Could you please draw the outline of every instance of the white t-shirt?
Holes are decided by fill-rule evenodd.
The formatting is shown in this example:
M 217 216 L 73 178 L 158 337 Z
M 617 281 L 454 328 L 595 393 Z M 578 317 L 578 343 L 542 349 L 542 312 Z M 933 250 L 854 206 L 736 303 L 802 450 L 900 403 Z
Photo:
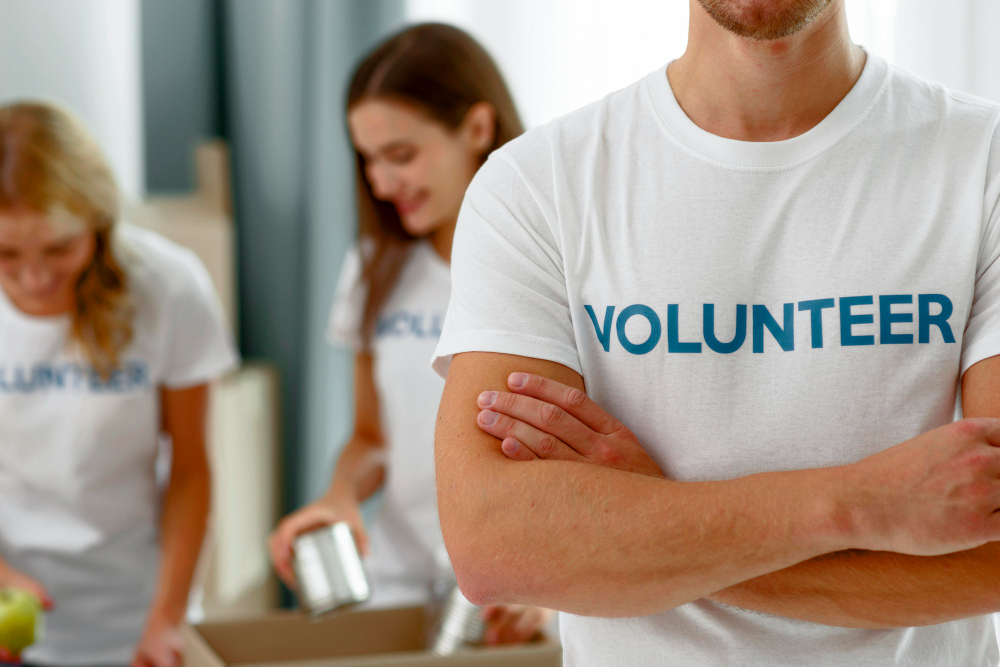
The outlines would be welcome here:
M 120 368 L 105 383 L 70 340 L 70 316 L 34 317 L 19 311 L 0 288 L 0 557 L 41 582 L 53 597 L 56 609 L 47 615 L 44 639 L 24 652 L 25 661 L 45 665 L 128 664 L 141 633 L 158 576 L 157 493 L 154 469 L 160 434 L 159 388 L 183 388 L 204 383 L 233 368 L 239 360 L 210 278 L 194 254 L 149 231 L 123 224 L 116 230 L 116 247 L 125 267 L 135 308 L 134 338 L 122 357 Z
M 442 374 L 454 352 L 487 351 L 553 360 L 583 374 L 589 395 L 634 431 L 663 472 L 677 480 L 721 480 L 755 473 L 850 463 L 953 420 L 958 378 L 971 365 L 1000 351 L 1000 106 L 915 79 L 870 54 L 860 79 L 841 103 L 815 128 L 791 140 L 758 144 L 725 139 L 698 128 L 678 106 L 662 68 L 619 92 L 515 140 L 492 155 L 467 192 L 454 242 L 452 298 L 434 365 Z M 563 616 L 566 665 L 580 666 L 668 664 L 675 667 L 729 665 L 882 665 L 982 667 L 1000 662 L 994 626 L 988 616 L 899 631 L 843 629 L 785 619 L 702 600 L 653 616 L 620 620 Z
M 387 466 L 383 502 L 370 532 L 372 553 L 365 563 L 372 580 L 372 607 L 404 606 L 427 603 L 436 573 L 435 554 L 444 548 L 437 511 L 434 472 L 433 440 L 436 417 L 444 383 L 426 364 L 438 342 L 450 293 L 449 267 L 428 242 L 416 242 L 394 289 L 379 312 L 370 350 L 373 360 L 381 428 L 387 452 Z M 346 257 L 330 319 L 328 339 L 361 351 L 361 321 L 366 291 L 361 281 L 361 262 L 356 248 Z

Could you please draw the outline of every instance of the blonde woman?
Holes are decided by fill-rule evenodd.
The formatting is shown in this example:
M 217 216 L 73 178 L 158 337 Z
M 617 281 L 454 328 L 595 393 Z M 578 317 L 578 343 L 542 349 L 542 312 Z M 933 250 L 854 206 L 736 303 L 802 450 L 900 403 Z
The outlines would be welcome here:
M 101 150 L 79 122 L 66 111 L 46 103 L 22 103 L 0 107 L 0 586 L 25 588 L 39 597 L 48 609 L 45 638 L 24 652 L 23 660 L 34 665 L 124 665 L 166 667 L 180 663 L 179 629 L 204 532 L 209 503 L 210 478 L 205 449 L 206 383 L 236 366 L 238 359 L 208 275 L 194 255 L 151 232 L 117 223 L 119 194 Z M 169 483 L 159 497 L 154 466 L 161 436 L 172 442 Z

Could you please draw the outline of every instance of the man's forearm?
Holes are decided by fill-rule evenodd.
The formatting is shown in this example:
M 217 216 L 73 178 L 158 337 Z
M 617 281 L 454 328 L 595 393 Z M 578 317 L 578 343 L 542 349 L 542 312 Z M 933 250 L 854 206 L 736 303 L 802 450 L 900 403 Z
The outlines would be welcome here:
M 857 628 L 887 628 L 929 625 L 1000 611 L 1000 543 L 991 543 L 976 549 L 943 556 L 927 557 L 908 556 L 889 552 L 848 551 L 829 554 L 750 580 L 708 596 L 712 600 L 735 606 L 821 624 Z
M 839 513 L 837 469 L 768 473 L 722 482 L 681 483 L 579 463 L 560 461 L 517 463 L 505 459 L 493 441 L 476 427 L 474 397 L 480 388 L 502 388 L 509 369 L 478 370 L 467 379 L 476 388 L 460 387 L 462 373 L 460 356 L 453 363 L 439 417 L 437 437 L 439 507 L 445 538 L 464 592 L 480 603 L 511 602 L 534 604 L 585 615 L 618 616 L 647 615 L 678 606 L 737 583 L 829 552 L 857 546 L 847 538 L 849 522 Z M 525 366 L 548 363 L 521 359 L 517 368 L 531 372 L 560 373 L 550 365 L 537 369 Z M 579 382 L 579 375 L 561 380 Z

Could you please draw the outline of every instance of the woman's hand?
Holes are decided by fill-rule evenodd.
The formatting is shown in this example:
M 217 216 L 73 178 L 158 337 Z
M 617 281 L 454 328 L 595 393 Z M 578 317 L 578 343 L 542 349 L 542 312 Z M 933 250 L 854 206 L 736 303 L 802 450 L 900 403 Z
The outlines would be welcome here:
M 51 611 L 54 607 L 54 602 L 45 587 L 35 579 L 24 573 L 11 567 L 4 561 L 0 559 L 0 589 L 9 588 L 21 589 L 30 593 L 38 599 L 44 610 Z
M 656 477 L 664 477 L 663 473 L 642 447 L 632 432 L 605 411 L 582 391 L 540 376 L 513 372 L 508 378 L 508 386 L 512 393 L 491 391 L 483 392 L 478 398 L 479 413 L 478 424 L 481 429 L 502 441 L 501 448 L 507 458 L 518 461 L 539 459 L 580 461 Z
M 183 663 L 183 656 L 184 642 L 178 625 L 152 614 L 149 619 L 138 644 L 130 667 L 180 667 Z
M 4 561 L 0 559 L 0 589 L 18 589 L 29 592 L 39 600 L 44 610 L 49 611 L 54 608 L 54 602 L 44 586 L 32 577 L 11 567 Z M 20 657 L 11 653 L 7 648 L 0 646 L 0 662 L 20 664 Z
M 310 504 L 303 507 L 284 518 L 269 538 L 269 550 L 276 572 L 286 585 L 293 589 L 297 587 L 293 565 L 293 541 L 299 534 L 341 521 L 346 521 L 350 526 L 360 554 L 365 557 L 369 552 L 369 539 L 362 520 L 359 503 L 345 494 L 330 494 Z
M 483 617 L 486 622 L 486 632 L 485 639 L 486 643 L 491 645 L 527 642 L 535 638 L 549 621 L 553 612 L 547 609 L 539 607 L 519 605 L 493 605 L 483 608 Z

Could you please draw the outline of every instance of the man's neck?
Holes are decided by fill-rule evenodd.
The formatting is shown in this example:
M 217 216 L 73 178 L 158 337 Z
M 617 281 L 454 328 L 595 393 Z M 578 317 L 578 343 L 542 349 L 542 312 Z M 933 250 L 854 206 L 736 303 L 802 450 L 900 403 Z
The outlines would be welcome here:
M 699 127 L 718 136 L 746 141 L 780 141 L 803 134 L 824 119 L 850 91 L 864 69 L 865 53 L 850 41 L 843 1 L 835 0 L 818 18 L 795 35 L 775 41 L 761 42 L 737 36 L 720 27 L 701 7 L 696 0 L 690 0 L 689 44 L 685 53 L 668 67 L 667 75 L 676 99 L 687 116 Z

